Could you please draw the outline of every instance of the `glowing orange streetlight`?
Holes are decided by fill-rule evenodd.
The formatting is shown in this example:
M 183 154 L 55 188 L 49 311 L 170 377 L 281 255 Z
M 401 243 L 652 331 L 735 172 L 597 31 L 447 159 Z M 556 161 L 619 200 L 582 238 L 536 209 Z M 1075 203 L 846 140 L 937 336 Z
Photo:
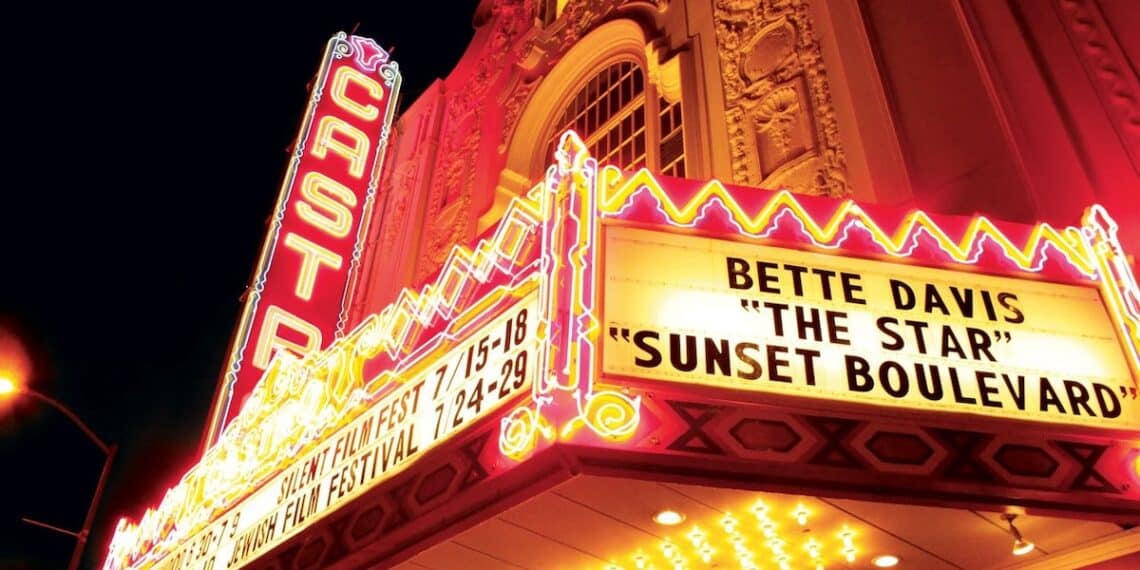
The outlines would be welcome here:
M 26 518 L 22 518 L 26 522 L 73 536 L 77 541 L 68 570 L 74 570 L 78 568 L 90 531 L 96 510 L 110 472 L 111 464 L 118 448 L 114 445 L 108 445 L 91 430 L 75 413 L 58 401 L 24 385 L 12 372 L 0 369 L 0 397 L 9 397 L 28 396 L 45 403 L 61 412 L 89 438 L 105 455 L 105 462 L 80 532 L 74 532 L 48 524 Z M 0 336 L 0 348 L 10 348 L 2 345 L 11 344 L 11 339 Z M 13 356 L 12 351 L 5 350 L 6 354 L 0 353 L 3 360 L 11 360 Z M 27 366 L 14 366 L 21 371 L 27 370 Z M 17 358 L 23 355 L 16 353 Z M 14 368 L 9 365 L 3 368 Z M 1 361 L 0 364 L 9 364 Z
M 10 378 L 5 376 L 0 376 L 0 396 L 6 396 L 11 394 L 16 391 L 16 385 L 14 381 Z

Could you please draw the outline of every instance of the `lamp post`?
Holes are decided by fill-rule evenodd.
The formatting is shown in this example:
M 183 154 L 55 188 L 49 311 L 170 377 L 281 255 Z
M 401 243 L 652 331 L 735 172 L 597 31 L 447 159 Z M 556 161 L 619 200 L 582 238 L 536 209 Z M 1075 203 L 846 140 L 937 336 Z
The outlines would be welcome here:
M 9 378 L 0 377 L 0 396 L 12 394 L 29 396 L 47 404 L 58 410 L 76 425 L 105 455 L 105 459 L 101 474 L 81 528 L 78 533 L 24 518 L 26 522 L 75 536 L 76 544 L 68 569 L 76 570 L 79 566 L 99 502 L 104 489 L 117 448 L 115 445 L 108 445 L 93 432 L 75 413 L 58 401 L 37 391 L 17 384 Z

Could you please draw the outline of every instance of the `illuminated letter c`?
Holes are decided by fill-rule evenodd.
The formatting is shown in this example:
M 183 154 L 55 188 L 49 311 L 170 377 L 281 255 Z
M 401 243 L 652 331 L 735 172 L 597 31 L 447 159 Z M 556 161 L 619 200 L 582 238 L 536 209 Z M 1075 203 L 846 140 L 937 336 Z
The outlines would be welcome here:
M 384 95 L 383 87 L 370 77 L 349 66 L 342 66 L 336 72 L 332 83 L 331 94 L 332 101 L 338 106 L 365 121 L 374 121 L 379 115 L 379 111 L 376 106 L 369 104 L 362 104 L 349 98 L 345 92 L 350 83 L 358 85 L 365 89 L 370 97 L 376 101 L 380 101 Z

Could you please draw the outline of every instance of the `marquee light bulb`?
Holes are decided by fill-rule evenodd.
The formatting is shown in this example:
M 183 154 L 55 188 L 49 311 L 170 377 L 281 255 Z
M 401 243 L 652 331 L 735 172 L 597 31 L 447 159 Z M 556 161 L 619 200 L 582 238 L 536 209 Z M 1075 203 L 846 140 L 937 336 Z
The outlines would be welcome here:
M 761 500 L 757 500 L 752 509 L 753 513 L 759 518 L 765 516 L 768 511 L 768 506 Z
M 877 567 L 882 568 L 888 568 L 896 566 L 899 564 L 900 560 L 897 556 L 887 554 L 878 556 L 872 559 L 872 564 Z
M 706 538 L 705 534 L 701 531 L 699 527 L 694 526 L 693 530 L 688 534 L 688 537 L 695 546 L 699 546 Z
M 702 560 L 706 563 L 710 563 L 713 555 L 715 552 L 711 547 L 706 544 L 700 548 L 699 553 Z
M 793 514 L 798 524 L 802 526 L 807 524 L 807 518 L 810 513 L 802 504 L 798 504 Z
M 679 524 L 685 520 L 685 516 L 680 512 L 668 509 L 660 511 L 653 516 L 653 521 L 658 524 L 666 526 L 674 526 Z

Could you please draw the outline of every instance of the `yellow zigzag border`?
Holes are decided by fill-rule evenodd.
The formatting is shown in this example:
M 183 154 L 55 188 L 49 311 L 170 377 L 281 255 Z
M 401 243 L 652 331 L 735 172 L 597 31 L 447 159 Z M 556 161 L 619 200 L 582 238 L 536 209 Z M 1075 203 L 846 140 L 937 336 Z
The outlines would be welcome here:
M 784 210 L 792 213 L 814 240 L 821 244 L 832 244 L 841 239 L 845 229 L 853 220 L 870 232 L 876 242 L 892 255 L 906 256 L 916 233 L 921 230 L 934 238 L 955 261 L 971 263 L 981 239 L 989 238 L 1000 245 L 1007 257 L 1023 270 L 1035 271 L 1042 260 L 1045 245 L 1051 245 L 1084 274 L 1090 277 L 1097 274 L 1097 264 L 1084 247 L 1077 230 L 1070 228 L 1060 231 L 1045 222 L 1035 225 L 1026 243 L 1019 248 L 985 216 L 975 217 L 961 238 L 956 241 L 923 211 L 915 210 L 890 234 L 853 200 L 843 201 L 828 221 L 819 224 L 790 191 L 782 190 L 772 194 L 758 212 L 750 214 L 718 180 L 710 180 L 685 204 L 677 204 L 648 170 L 642 168 L 625 179 L 617 168 L 608 165 L 601 171 L 599 208 L 606 216 L 612 216 L 624 208 L 636 192 L 646 189 L 673 223 L 684 225 L 692 224 L 711 200 L 716 199 L 728 210 L 732 219 L 746 233 L 757 235 L 774 226 L 775 218 Z
M 1025 244 L 1019 247 L 985 216 L 974 217 L 960 239 L 954 240 L 924 212 L 913 210 L 893 232 L 886 231 L 852 200 L 843 201 L 828 220 L 820 225 L 791 192 L 781 191 L 771 194 L 759 211 L 751 215 L 718 180 L 709 181 L 684 204 L 675 203 L 650 172 L 644 168 L 627 177 L 615 167 L 607 166 L 599 170 L 597 205 L 600 215 L 612 218 L 628 205 L 636 192 L 647 190 L 670 221 L 680 226 L 694 223 L 713 199 L 720 202 L 743 232 L 756 236 L 773 227 L 778 216 L 789 211 L 818 245 L 838 244 L 851 223 L 859 223 L 889 254 L 908 257 L 914 239 L 921 230 L 934 238 L 955 261 L 972 264 L 981 241 L 988 238 L 1000 245 L 1006 256 L 1022 270 L 1036 271 L 1044 258 L 1044 248 L 1051 245 L 1083 274 L 1097 278 L 1103 267 L 1094 250 L 1077 228 L 1056 229 L 1045 222 L 1034 226 Z M 411 350 L 421 330 L 438 319 L 453 319 L 467 306 L 470 288 L 487 281 L 497 270 L 509 274 L 518 269 L 518 259 L 527 247 L 534 247 L 535 231 L 545 221 L 541 200 L 542 183 L 511 202 L 495 233 L 472 248 L 455 245 L 435 281 L 417 292 L 406 288 L 390 306 L 371 316 L 324 351 L 308 355 L 301 364 L 316 366 L 351 342 L 359 341 L 384 350 L 395 359 Z M 245 406 L 211 451 L 168 492 L 157 510 L 148 509 L 137 525 L 121 518 L 111 545 L 106 568 L 149 566 L 174 550 L 177 543 L 193 535 L 255 488 L 258 481 L 243 481 L 229 473 L 224 488 L 209 499 L 186 489 L 201 489 L 200 477 L 208 477 L 222 465 L 233 466 L 243 452 L 241 444 L 248 428 L 280 408 L 281 402 L 260 401 L 261 406 Z M 292 456 L 286 453 L 276 460 L 270 474 L 285 468 Z M 348 420 L 339 416 L 321 432 L 328 433 Z M 1128 328 L 1134 341 L 1138 338 L 1134 321 Z M 350 398 L 341 404 L 348 408 L 358 403 Z M 263 377 L 254 393 L 265 392 Z
M 257 480 L 242 480 L 255 471 L 237 468 L 245 454 L 244 441 L 256 424 L 275 421 L 274 414 L 290 408 L 282 405 L 300 397 L 295 393 L 278 402 L 272 400 L 265 373 L 239 413 L 217 442 L 181 480 L 165 494 L 158 509 L 147 509 L 137 525 L 121 518 L 110 546 L 105 568 L 149 567 L 176 550 L 178 544 L 201 530 L 243 499 L 269 477 L 287 467 L 294 456 L 283 445 L 269 467 L 259 465 Z M 405 288 L 395 301 L 379 313 L 371 315 L 351 331 L 324 350 L 308 355 L 299 362 L 302 366 L 319 367 L 346 347 L 359 341 L 396 358 L 411 351 L 418 338 L 418 333 L 437 319 L 450 319 L 466 308 L 471 288 L 485 282 L 498 271 L 510 275 L 520 268 L 520 258 L 535 237 L 541 216 L 538 202 L 533 195 L 512 200 L 494 234 L 471 248 L 460 245 L 454 247 L 435 281 L 418 292 Z M 319 431 L 324 434 L 334 431 L 354 417 L 344 415 L 360 401 L 350 398 L 336 402 L 338 409 L 322 418 L 330 421 Z M 222 485 L 207 483 L 210 478 L 222 479 Z M 216 491 L 209 494 L 200 492 L 208 488 Z

